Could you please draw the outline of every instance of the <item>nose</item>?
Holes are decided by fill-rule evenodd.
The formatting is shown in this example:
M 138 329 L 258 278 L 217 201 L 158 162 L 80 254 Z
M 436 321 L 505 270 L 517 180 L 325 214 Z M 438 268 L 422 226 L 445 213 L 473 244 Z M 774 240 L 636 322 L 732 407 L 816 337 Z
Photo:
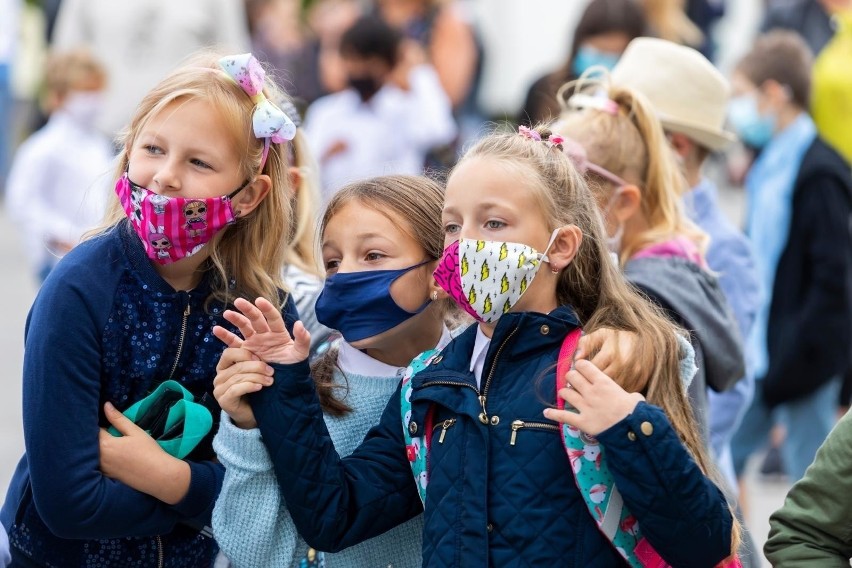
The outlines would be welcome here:
M 181 187 L 178 165 L 172 159 L 167 159 L 162 162 L 160 166 L 153 176 L 151 189 L 159 193 L 178 191 Z

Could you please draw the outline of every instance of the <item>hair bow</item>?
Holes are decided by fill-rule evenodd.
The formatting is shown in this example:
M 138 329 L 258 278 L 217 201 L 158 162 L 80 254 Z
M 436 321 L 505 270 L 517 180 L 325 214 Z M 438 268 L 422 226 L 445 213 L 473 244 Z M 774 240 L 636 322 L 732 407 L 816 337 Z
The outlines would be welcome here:
M 571 96 L 567 102 L 568 106 L 574 108 L 579 109 L 592 108 L 613 115 L 618 115 L 619 106 L 617 102 L 612 100 L 601 90 L 599 93 L 592 95 L 585 93 L 578 93 Z
M 264 139 L 264 147 L 261 165 L 261 170 L 267 159 L 270 143 L 281 143 L 294 139 L 296 132 L 296 125 L 283 111 L 266 97 L 262 90 L 265 82 L 265 73 L 259 61 L 251 53 L 222 57 L 218 62 L 221 69 L 245 91 L 256 105 L 252 117 L 253 130 L 256 137 Z

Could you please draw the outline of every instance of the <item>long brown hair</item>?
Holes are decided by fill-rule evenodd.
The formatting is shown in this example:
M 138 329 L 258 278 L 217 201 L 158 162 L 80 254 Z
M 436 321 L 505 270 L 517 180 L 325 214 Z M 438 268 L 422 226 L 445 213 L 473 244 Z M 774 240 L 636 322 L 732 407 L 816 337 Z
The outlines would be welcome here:
M 439 259 L 443 252 L 444 236 L 441 217 L 444 195 L 442 187 L 436 182 L 425 177 L 402 175 L 393 175 L 374 178 L 349 184 L 335 193 L 328 204 L 320 222 L 319 235 L 321 239 L 330 220 L 347 204 L 356 202 L 381 212 L 403 232 L 411 236 L 422 247 L 424 257 L 433 260 Z M 321 405 L 326 413 L 337 416 L 344 415 L 352 410 L 344 401 L 348 385 L 335 383 L 333 375 L 337 359 L 337 350 L 331 349 L 320 357 L 313 365 L 312 371 Z
M 583 237 L 574 260 L 559 274 L 556 291 L 559 304 L 572 306 L 586 332 L 607 328 L 634 333 L 638 338 L 634 364 L 643 369 L 651 369 L 650 373 L 627 373 L 616 379 L 627 392 L 643 392 L 647 400 L 664 410 L 683 443 L 705 474 L 712 474 L 711 464 L 702 441 L 695 427 L 695 422 L 679 372 L 680 353 L 676 335 L 685 333 L 669 320 L 662 311 L 630 286 L 611 259 L 603 237 L 604 232 L 602 219 L 589 187 L 560 147 L 530 140 L 515 133 L 494 133 L 480 140 L 465 154 L 460 163 L 475 158 L 486 158 L 517 167 L 529 181 L 526 187 L 537 194 L 542 210 L 549 219 L 549 231 L 568 225 L 575 225 L 582 231 Z M 738 530 L 735 518 L 732 551 L 736 551 Z M 542 129 L 538 132 L 545 141 L 550 133 Z
M 581 80 L 564 86 L 560 91 L 564 111 L 559 120 L 553 125 L 553 129 L 579 142 L 585 150 L 589 161 L 606 169 L 638 187 L 641 193 L 641 211 L 650 227 L 619 252 L 622 265 L 638 251 L 652 244 L 669 240 L 677 236 L 683 236 L 691 240 L 703 255 L 709 241 L 707 235 L 685 215 L 681 201 L 681 196 L 687 185 L 659 121 L 649 101 L 638 91 L 610 84 L 607 76 Z M 606 97 L 617 104 L 616 112 L 586 107 L 576 108 L 570 96 L 577 92 L 594 98 Z M 615 190 L 610 183 L 589 183 L 599 203 L 607 203 Z
M 272 188 L 256 209 L 216 235 L 207 246 L 211 248 L 209 264 L 215 271 L 210 299 L 229 304 L 237 297 L 255 298 L 262 296 L 283 307 L 284 298 L 280 291 L 285 289 L 282 273 L 291 220 L 290 196 L 286 144 L 271 144 L 263 172 L 271 177 Z M 173 102 L 197 99 L 208 101 L 219 110 L 218 116 L 210 118 L 225 121 L 242 156 L 239 166 L 243 179 L 253 180 L 260 170 L 264 142 L 253 135 L 252 116 L 255 104 L 239 85 L 228 77 L 218 66 L 220 55 L 205 51 L 190 58 L 187 63 L 174 71 L 150 91 L 139 104 L 129 126 L 118 138 L 123 147 L 119 156 L 115 179 L 121 176 L 128 167 L 130 151 L 139 133 L 151 118 Z M 126 218 L 118 199 L 114 196 L 101 227 L 94 234 L 105 231 Z M 282 96 L 277 86 L 267 77 L 264 94 L 273 101 Z

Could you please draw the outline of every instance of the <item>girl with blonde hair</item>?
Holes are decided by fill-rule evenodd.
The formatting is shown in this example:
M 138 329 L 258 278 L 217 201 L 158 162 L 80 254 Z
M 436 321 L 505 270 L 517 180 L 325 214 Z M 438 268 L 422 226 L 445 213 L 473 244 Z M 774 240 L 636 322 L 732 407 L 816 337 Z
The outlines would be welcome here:
M 146 566 L 191 567 L 212 565 L 218 548 L 207 527 L 224 473 L 210 446 L 217 413 L 211 394 L 221 348 L 211 331 L 216 324 L 235 329 L 222 315 L 236 297 L 270 297 L 280 318 L 292 323 L 297 315 L 281 278 L 290 229 L 287 141 L 293 138 L 295 126 L 275 104 L 278 91 L 251 54 L 223 57 L 200 53 L 155 86 L 143 99 L 123 137 L 115 180 L 116 196 L 102 230 L 66 255 L 44 283 L 28 317 L 23 383 L 25 453 L 12 480 L 0 518 L 8 531 L 15 566 Z
M 744 375 L 743 351 L 737 325 L 715 277 L 708 270 L 704 259 L 707 237 L 684 213 L 680 200 L 686 184 L 650 103 L 636 90 L 610 85 L 606 76 L 590 80 L 585 77 L 560 89 L 565 110 L 553 127 L 565 136 L 564 149 L 575 165 L 585 176 L 605 223 L 607 245 L 630 282 L 660 306 L 680 325 L 691 332 L 699 369 L 690 386 L 690 400 L 704 440 L 708 439 L 706 411 L 706 386 L 722 392 Z

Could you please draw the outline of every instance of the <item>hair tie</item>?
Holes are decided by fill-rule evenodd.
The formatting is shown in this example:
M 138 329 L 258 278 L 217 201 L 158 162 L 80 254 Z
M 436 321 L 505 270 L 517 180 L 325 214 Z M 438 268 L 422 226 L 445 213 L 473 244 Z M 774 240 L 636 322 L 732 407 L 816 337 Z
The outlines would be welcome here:
M 262 90 L 265 82 L 265 73 L 259 61 L 250 53 L 222 57 L 218 63 L 220 67 L 230 79 L 237 83 L 256 105 L 253 111 L 252 118 L 253 130 L 256 137 L 265 140 L 260 169 L 262 171 L 267 159 L 270 143 L 281 143 L 294 139 L 296 132 L 296 126 L 293 120 L 266 97 Z
M 518 129 L 518 133 L 528 140 L 540 141 L 542 140 L 540 134 L 536 131 L 525 126 L 521 125 Z

